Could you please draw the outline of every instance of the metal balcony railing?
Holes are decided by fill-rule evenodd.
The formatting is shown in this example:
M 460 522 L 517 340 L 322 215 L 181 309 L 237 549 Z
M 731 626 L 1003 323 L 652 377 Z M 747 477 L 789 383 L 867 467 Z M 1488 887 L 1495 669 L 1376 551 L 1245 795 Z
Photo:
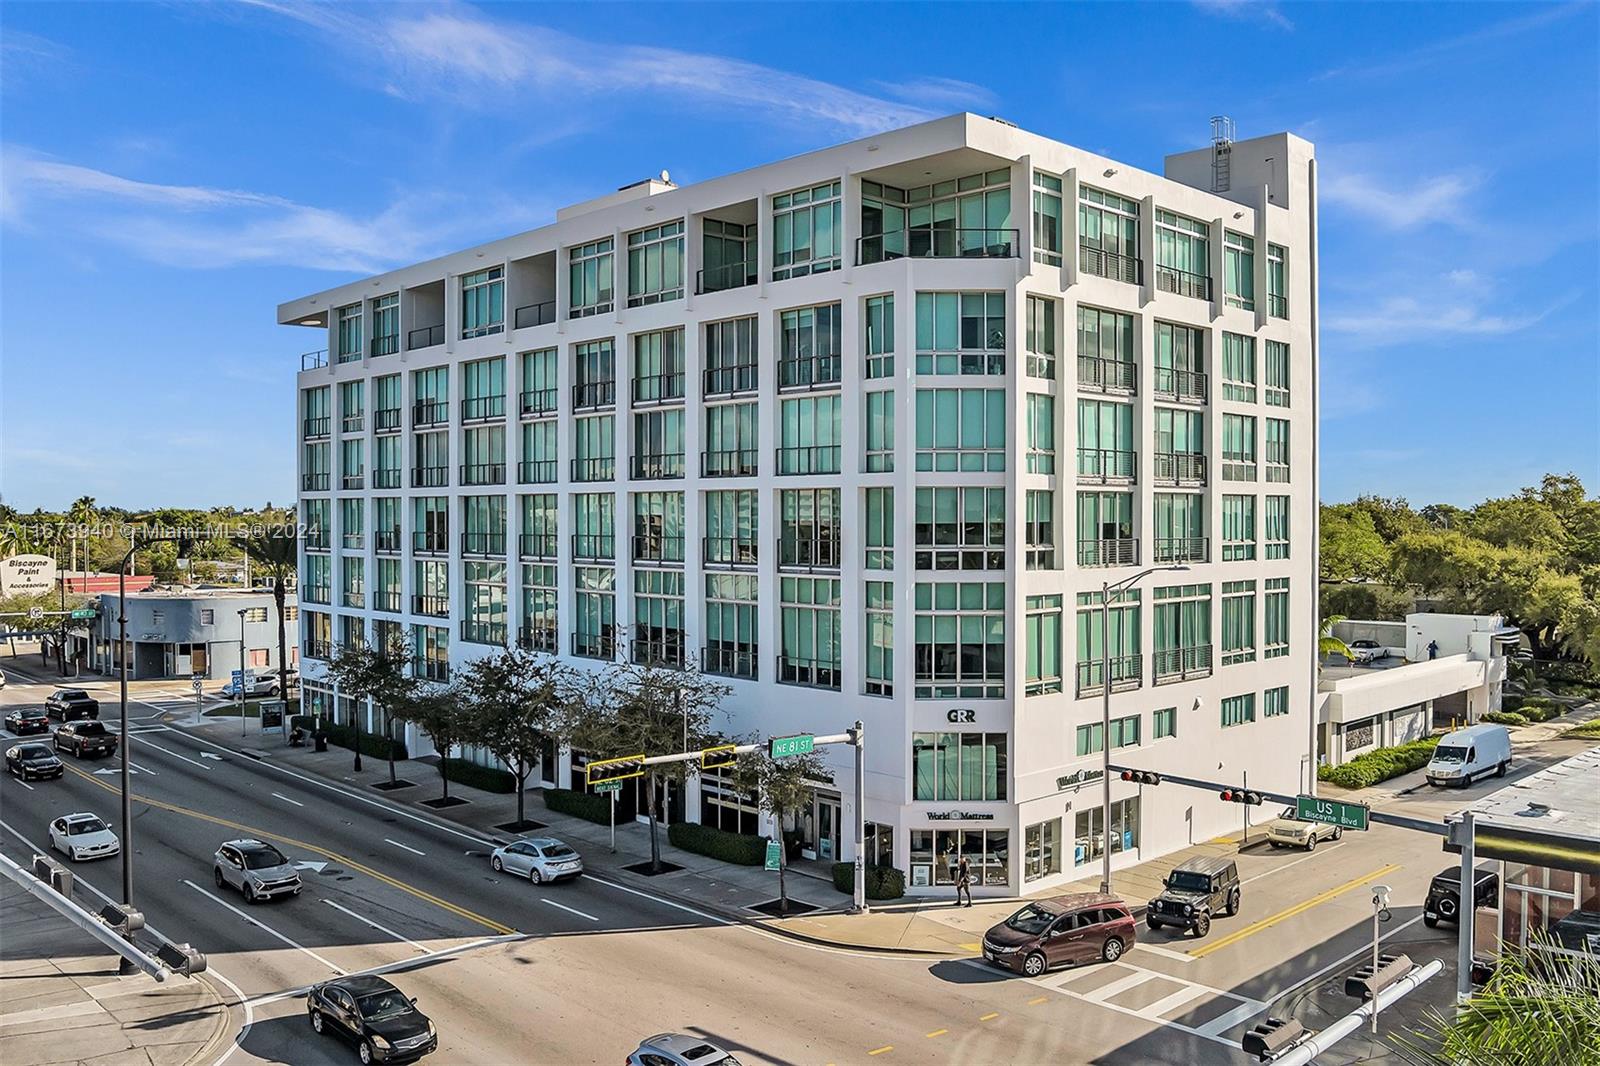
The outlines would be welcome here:
M 329 474 L 325 472 L 318 473 L 307 473 L 302 476 L 302 491 L 327 491 L 329 487 Z
M 556 533 L 534 534 L 524 533 L 519 536 L 519 556 L 524 559 L 553 559 L 557 556 L 558 540 Z
M 600 380 L 575 384 L 572 387 L 573 405 L 575 409 L 583 409 L 613 406 L 615 402 L 615 380 Z
M 701 668 L 705 673 L 737 678 L 752 679 L 757 678 L 758 662 L 758 649 L 754 644 L 714 643 L 702 647 Z
M 559 643 L 559 630 L 553 626 L 524 626 L 519 627 L 517 643 L 519 647 L 525 650 L 537 651 L 554 654 L 557 650 Z
M 614 534 L 572 534 L 572 557 L 576 560 L 609 561 L 615 558 Z
M 463 620 L 460 625 L 460 638 L 463 642 L 504 646 L 507 642 L 507 625 L 502 622 L 490 622 L 470 620 Z
M 450 674 L 450 664 L 447 660 L 423 658 L 417 657 L 412 659 L 413 676 L 421 679 L 441 682 L 448 681 Z
M 1115 656 L 1109 660 L 1112 692 L 1125 691 L 1139 688 L 1142 683 L 1142 655 Z M 1102 661 L 1096 660 L 1091 662 L 1079 662 L 1076 667 L 1076 694 L 1080 697 L 1103 692 Z
M 632 559 L 637 562 L 657 562 L 680 563 L 684 562 L 684 540 L 682 536 L 667 536 L 656 534 L 644 534 L 632 536 Z
M 610 624 L 600 626 L 600 633 L 588 634 L 577 632 L 572 633 L 572 652 L 573 656 L 609 660 L 614 660 L 616 655 L 615 626 Z
M 302 539 L 302 545 L 306 550 L 325 551 L 330 550 L 330 539 L 328 531 L 324 528 L 320 529 L 308 528 Z
M 758 264 L 754 259 L 741 262 L 725 264 L 717 267 L 698 269 L 696 276 L 696 294 L 712 293 L 754 284 L 758 281 Z
M 1136 285 L 1142 284 L 1143 262 L 1137 257 L 1114 252 L 1086 244 L 1079 244 L 1079 266 L 1082 273 Z
M 636 625 L 634 637 L 629 649 L 631 658 L 635 664 L 651 666 L 662 666 L 681 669 L 684 664 L 684 641 L 682 630 L 657 629 L 644 625 Z
M 443 401 L 419 401 L 413 404 L 412 415 L 412 423 L 414 427 L 421 427 L 447 424 L 450 416 L 448 403 Z
M 708 536 L 703 538 L 703 560 L 705 564 L 716 566 L 754 566 L 758 561 L 758 542 L 752 537 L 712 537 Z
M 412 595 L 412 614 L 435 617 L 447 617 L 449 613 L 449 600 L 447 596 L 439 595 Z
M 537 416 L 555 412 L 558 408 L 558 390 L 554 388 L 523 391 L 520 396 L 520 411 L 523 416 Z
M 327 584 L 306 584 L 300 587 L 300 599 L 305 602 L 326 605 L 330 603 L 331 595 L 331 586 Z
M 400 529 L 379 530 L 374 532 L 374 548 L 376 552 L 386 554 L 398 554 L 401 549 L 402 535 Z
M 791 535 L 780 536 L 777 546 L 778 564 L 781 568 L 816 569 L 840 569 L 842 554 L 838 528 L 833 528 L 826 537 L 802 537 Z
M 899 232 L 859 237 L 856 242 L 856 263 L 860 265 L 904 258 L 1014 258 L 1020 255 L 1019 230 L 1007 228 L 973 228 L 915 227 Z
M 1079 540 L 1077 547 L 1078 565 L 1082 567 L 1099 567 L 1137 565 L 1139 561 L 1139 541 L 1136 537 L 1115 539 L 1101 539 Z
M 593 482 L 614 480 L 615 471 L 615 456 L 605 456 L 590 458 L 573 458 L 572 463 L 572 481 L 577 482 Z
M 1202 300 L 1211 300 L 1211 280 L 1208 276 L 1168 266 L 1158 265 L 1156 267 L 1156 286 L 1158 290 Z
M 529 460 L 518 463 L 518 479 L 520 484 L 541 484 L 554 483 L 557 479 L 558 465 L 556 460 Z
M 332 641 L 324 639 L 308 638 L 304 641 L 302 653 L 305 658 L 326 661 L 332 658 Z
M 836 474 L 840 472 L 841 446 L 837 445 L 821 446 L 780 447 L 777 451 L 777 471 L 778 475 Z
M 632 478 L 636 480 L 649 480 L 676 479 L 684 477 L 684 452 L 636 455 L 631 458 L 630 469 Z
M 504 484 L 506 475 L 505 462 L 493 463 L 463 464 L 460 468 L 461 484 L 475 486 Z
M 1153 562 L 1160 564 L 1187 562 L 1207 562 L 1209 558 L 1209 537 L 1178 537 L 1156 538 Z
M 756 476 L 758 472 L 758 451 L 753 449 L 707 451 L 702 454 L 702 477 L 735 477 Z
M 375 488 L 399 488 L 402 483 L 402 472 L 398 469 L 378 469 L 373 471 L 373 484 Z
M 838 660 L 818 660 L 780 654 L 777 658 L 777 679 L 781 683 L 839 691 L 842 672 Z
M 487 396 L 464 398 L 461 402 L 461 413 L 463 421 L 472 421 L 503 418 L 505 414 L 505 395 L 491 395 Z
M 783 359 L 778 362 L 778 386 L 780 390 L 836 385 L 841 381 L 842 367 L 842 357 L 836 354 L 823 355 Z
M 632 401 L 634 405 L 658 402 L 668 402 L 682 400 L 684 396 L 684 374 L 679 372 L 634 377 L 631 382 L 631 393 Z
M 407 336 L 407 350 L 415 350 L 439 345 L 444 342 L 444 324 L 440 323 L 436 325 L 408 330 Z
M 1131 394 L 1137 391 L 1137 364 L 1133 362 L 1080 355 L 1078 359 L 1078 385 L 1083 390 Z
M 364 415 L 359 413 L 343 416 L 341 420 L 341 432 L 348 434 L 361 432 L 364 427 Z
M 504 556 L 506 549 L 506 538 L 504 533 L 466 532 L 461 535 L 461 546 L 463 554 L 479 556 Z
M 373 610 L 390 613 L 397 613 L 401 610 L 402 594 L 397 588 L 390 590 L 375 590 L 373 594 Z
M 328 349 L 322 349 L 304 353 L 300 357 L 302 371 L 306 371 L 326 367 L 328 362 Z
M 1206 403 L 1208 396 L 1208 377 L 1205 372 L 1157 366 L 1155 370 L 1154 393 L 1159 398 L 1190 402 Z
M 554 299 L 516 307 L 514 314 L 514 328 L 519 329 L 554 323 L 556 318 L 556 303 Z
M 1079 481 L 1092 483 L 1131 482 L 1135 481 L 1137 466 L 1137 452 L 1128 450 L 1079 448 L 1077 452 L 1077 471 Z
M 329 436 L 331 432 L 331 417 L 327 416 L 306 418 L 303 423 L 303 435 L 304 439 L 324 438 Z
M 412 487 L 442 487 L 448 485 L 448 467 L 442 466 L 432 466 L 430 467 L 415 467 L 412 471 Z
M 402 427 L 402 410 L 396 406 L 392 408 L 379 408 L 374 411 L 374 428 L 376 432 L 381 433 L 399 431 Z
M 759 385 L 759 371 L 758 364 L 751 363 L 728 366 L 706 368 L 703 372 L 703 393 L 707 397 L 732 395 L 757 392 Z
M 379 336 L 375 336 L 371 339 L 369 347 L 371 356 L 378 357 L 396 354 L 399 349 L 399 337 L 397 333 Z
M 447 532 L 443 530 L 432 531 L 413 531 L 412 547 L 414 553 L 435 555 L 447 553 L 449 549 Z
M 1207 463 L 1205 454 L 1184 452 L 1156 452 L 1153 457 L 1154 465 L 1153 475 L 1157 484 L 1174 485 L 1205 485 L 1207 476 Z
M 1206 677 L 1212 673 L 1213 649 L 1210 645 L 1155 650 L 1152 657 L 1153 680 L 1155 684 L 1171 683 Z

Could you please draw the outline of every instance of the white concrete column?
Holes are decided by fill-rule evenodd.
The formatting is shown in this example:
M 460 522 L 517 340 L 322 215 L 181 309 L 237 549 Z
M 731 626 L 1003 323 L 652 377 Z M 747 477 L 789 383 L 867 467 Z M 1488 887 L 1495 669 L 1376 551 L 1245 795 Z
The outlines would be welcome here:
M 1064 292 L 1077 282 L 1079 274 L 1079 242 L 1080 238 L 1078 204 L 1080 195 L 1077 168 L 1068 168 L 1062 176 L 1062 227 L 1063 259 L 1060 277 L 1061 288 Z M 1151 220 L 1140 220 L 1145 228 L 1151 228 Z
M 1138 253 L 1141 264 L 1140 307 L 1148 306 L 1154 299 L 1156 293 L 1155 274 L 1155 230 L 1156 208 L 1154 196 L 1147 196 L 1141 200 L 1138 228 Z
M 1224 244 L 1225 239 L 1224 222 L 1221 218 L 1212 219 L 1209 225 L 1209 270 L 1211 281 L 1210 321 L 1215 322 L 1221 317 L 1225 305 Z

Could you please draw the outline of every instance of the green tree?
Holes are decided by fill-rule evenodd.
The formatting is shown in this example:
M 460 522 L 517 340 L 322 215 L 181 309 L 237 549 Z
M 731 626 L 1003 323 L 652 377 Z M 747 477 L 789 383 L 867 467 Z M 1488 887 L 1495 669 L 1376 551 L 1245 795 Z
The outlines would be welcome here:
M 415 725 L 429 737 L 439 754 L 439 769 L 441 776 L 443 800 L 448 800 L 448 764 L 451 750 L 461 744 L 474 742 L 471 716 L 465 711 L 458 691 L 452 686 L 417 685 L 400 698 L 395 705 L 396 716 Z
M 474 741 L 494 753 L 517 779 L 517 830 L 530 827 L 525 808 L 526 779 L 538 765 L 545 744 L 563 732 L 563 713 L 569 699 L 567 669 L 557 660 L 519 648 L 510 648 L 469 662 L 461 671 L 457 688 L 466 713 L 471 718 Z
M 278 662 L 280 681 L 279 691 L 287 702 L 289 690 L 287 671 L 288 667 L 286 621 L 286 586 L 289 579 L 296 571 L 298 555 L 296 526 L 291 522 L 269 526 L 265 534 L 250 537 L 242 542 L 243 550 L 250 560 L 271 578 L 277 625 Z
M 1460 1008 L 1447 1014 L 1430 1007 L 1421 1026 L 1414 1033 L 1396 1038 L 1397 1045 L 1412 1062 L 1461 1066 L 1544 1066 L 1557 1063 L 1573 1066 L 1600 1065 L 1600 959 L 1593 955 L 1550 951 L 1548 941 L 1523 948 L 1509 947 L 1502 952 L 1491 980 Z
M 780 915 L 786 915 L 788 905 L 786 882 L 787 849 L 782 843 L 784 820 L 800 813 L 810 803 L 816 784 L 832 782 L 832 774 L 816 752 L 772 760 L 763 750 L 740 754 L 733 771 L 734 784 L 742 791 L 756 794 L 760 808 L 773 818 L 779 854 Z
M 1353 659 L 1353 653 L 1345 641 L 1333 634 L 1334 627 L 1346 619 L 1341 615 L 1331 615 L 1324 618 L 1319 631 L 1318 646 L 1318 670 L 1321 671 L 1323 661 L 1329 655 L 1338 654 L 1348 659 Z
M 351 697 L 358 705 L 353 724 L 356 731 L 354 769 L 361 770 L 360 735 L 360 716 L 366 700 L 373 700 L 382 715 L 388 748 L 389 783 L 392 788 L 397 782 L 394 753 L 393 724 L 396 708 L 412 695 L 417 683 L 407 672 L 412 651 L 404 637 L 396 637 L 382 647 L 375 648 L 368 641 L 356 646 L 336 645 L 327 666 L 327 674 L 341 695 Z
M 1389 563 L 1388 546 L 1378 531 L 1371 513 L 1351 505 L 1331 505 L 1323 508 L 1320 525 L 1319 578 L 1324 582 L 1352 582 L 1376 580 L 1384 575 Z

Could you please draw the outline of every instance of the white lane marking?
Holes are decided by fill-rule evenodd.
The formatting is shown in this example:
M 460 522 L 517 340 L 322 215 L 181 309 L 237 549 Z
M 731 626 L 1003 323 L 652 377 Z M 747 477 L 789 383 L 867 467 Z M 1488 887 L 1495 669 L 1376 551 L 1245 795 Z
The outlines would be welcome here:
M 1140 969 L 1083 994 L 1083 998 L 1092 1002 L 1101 1003 L 1125 991 L 1161 977 L 1157 972 Z
M 1263 1009 L 1263 1005 L 1255 1001 L 1247 1001 L 1203 1025 L 1197 1031 L 1200 1035 L 1217 1037 L 1227 1030 L 1253 1017 Z
M 1283 997 L 1319 979 L 1328 973 L 1346 964 L 1357 956 L 1370 955 L 1371 946 L 1369 942 L 1308 976 L 1265 997 L 1264 1002 L 1269 1005 L 1275 1003 Z M 1422 920 L 1423 916 L 1419 914 L 1411 919 L 1381 934 L 1379 938 L 1380 942 L 1393 936 Z
M 421 952 L 427 953 L 430 949 L 416 941 L 382 925 L 329 899 L 323 899 L 322 902 L 348 915 L 369 926 L 412 946 Z
M 276 792 L 272 792 L 270 795 L 283 801 L 299 807 L 303 807 L 306 805 L 301 802 L 282 795 Z
M 130 759 L 129 762 L 131 766 L 143 773 L 149 774 L 152 776 L 159 776 L 157 773 L 135 762 Z
M 198 767 L 203 770 L 209 772 L 210 767 L 201 762 L 176 753 L 166 748 L 144 739 L 135 735 L 134 738 L 140 743 L 162 752 L 172 757 Z
M 192 881 L 184 879 L 183 883 L 242 918 L 248 923 L 256 926 L 281 941 L 305 953 L 340 976 L 346 976 L 348 972 L 315 952 L 229 903 L 221 899 Z
M 237 984 L 217 969 L 208 956 L 206 976 L 222 981 L 234 994 L 245 1015 L 244 1023 L 233 1044 L 219 1056 L 214 1066 L 221 1066 L 238 1046 L 246 1039 L 254 1022 L 254 1011 L 251 1003 Z M 100 898 L 106 903 L 115 905 L 117 901 L 97 888 L 83 877 L 81 873 L 74 871 L 74 882 Z M 31 841 L 6 822 L 0 820 L 0 825 L 37 854 L 49 853 Z M 177 943 L 172 939 L 148 923 L 145 928 L 153 935 L 169 943 Z
M 1342 842 L 1320 848 L 1315 852 L 1309 853 L 1300 858 L 1254 875 L 1240 882 L 1241 887 L 1263 878 L 1293 867 L 1314 858 L 1319 854 L 1324 854 L 1343 846 Z
M 407 851 L 419 856 L 425 855 L 425 853 L 402 843 L 388 838 L 384 838 L 385 842 L 403 850 Z
M 1192 1001 L 1208 994 L 1209 990 L 1203 985 L 1188 985 L 1165 997 L 1147 1005 L 1144 1009 L 1150 1016 L 1163 1016 Z
M 530 939 L 535 934 L 515 933 L 494 936 L 429 952 L 423 955 L 354 972 L 348 975 L 352 977 L 387 974 L 412 970 L 436 960 L 499 944 Z M 305 995 L 312 986 L 304 985 L 278 992 L 259 995 L 248 1001 L 251 1005 L 260 1006 Z
M 606 880 L 585 872 L 584 879 L 662 904 L 673 908 L 722 925 L 733 925 L 742 924 L 684 905 L 617 883 Z
M 16 783 L 20 785 L 26 789 L 30 791 L 34 791 L 33 786 L 29 785 L 22 779 L 18 778 Z
M 599 922 L 598 918 L 572 907 L 545 898 L 541 900 L 546 904 L 578 916 L 593 922 Z
M 1194 956 L 1156 945 L 1142 942 L 1137 942 L 1129 951 L 1141 951 L 1153 953 L 1186 964 L 1191 964 L 1198 961 Z

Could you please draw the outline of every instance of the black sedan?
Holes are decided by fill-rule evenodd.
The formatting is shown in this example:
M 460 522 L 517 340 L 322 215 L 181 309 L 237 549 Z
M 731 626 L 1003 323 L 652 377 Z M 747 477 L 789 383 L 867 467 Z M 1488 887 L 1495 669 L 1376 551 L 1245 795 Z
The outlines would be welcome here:
M 64 722 L 70 722 L 82 718 L 99 719 L 99 703 L 83 689 L 59 689 L 46 698 L 45 704 L 48 714 L 52 717 L 60 718 Z
M 18 736 L 49 732 L 50 724 L 49 717 L 43 709 L 35 708 L 19 708 L 6 715 L 4 721 L 6 729 Z
M 314 985 L 307 994 L 307 1009 L 311 1026 L 318 1034 L 331 1032 L 354 1043 L 362 1063 L 390 1063 L 411 1061 L 433 1052 L 438 1047 L 435 1025 L 415 1007 L 415 1000 L 407 997 L 387 981 L 375 976 L 350 976 Z
M 12 746 L 5 752 L 6 769 L 20 779 L 61 777 L 64 773 L 64 765 L 49 747 L 41 743 L 30 743 Z

